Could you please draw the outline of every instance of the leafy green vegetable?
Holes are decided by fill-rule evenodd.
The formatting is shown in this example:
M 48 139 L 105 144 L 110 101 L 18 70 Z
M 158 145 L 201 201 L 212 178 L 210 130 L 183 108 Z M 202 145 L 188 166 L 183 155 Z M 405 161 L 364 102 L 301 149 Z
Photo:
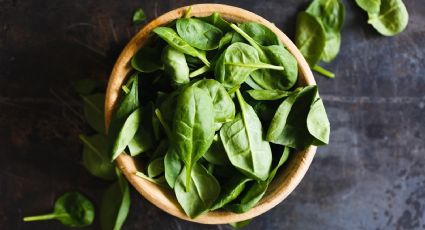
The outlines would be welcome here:
M 219 44 L 220 40 L 224 33 L 218 28 L 214 26 L 199 19 L 191 18 L 183 18 L 177 20 L 176 25 L 178 35 L 190 45 L 198 49 L 203 50 L 212 50 L 217 48 Z
M 244 31 L 235 25 L 233 24 L 230 26 L 240 35 L 250 43 L 250 45 L 254 47 L 258 53 L 260 61 L 266 63 L 270 63 L 274 65 L 281 66 L 281 70 L 263 69 L 259 69 L 251 73 L 252 80 L 262 88 L 269 89 L 280 89 L 285 90 L 291 88 L 296 82 L 298 74 L 298 68 L 296 59 L 282 46 L 280 45 L 263 46 L 259 44 Z
M 212 210 L 216 210 L 221 208 L 225 205 L 236 199 L 243 191 L 244 190 L 247 183 L 248 182 L 252 181 L 252 179 L 240 174 L 236 174 L 225 184 L 224 185 L 220 194 L 214 205 L 211 209 Z
M 300 12 L 297 17 L 295 37 L 295 43 L 298 48 L 305 58 L 307 62 L 311 67 L 316 65 L 316 64 L 320 59 L 326 44 L 326 35 L 325 30 L 323 26 L 317 18 L 310 14 L 305 12 Z
M 216 64 L 215 69 L 215 78 L 224 85 L 228 89 L 236 87 L 245 81 L 250 74 L 254 71 L 258 69 L 270 69 L 281 70 L 285 69 L 281 66 L 276 66 L 264 63 L 262 63 L 259 59 L 258 53 L 253 47 L 246 44 L 237 42 L 229 46 L 221 55 Z
M 178 35 L 172 28 L 164 27 L 158 27 L 153 30 L 154 34 L 155 33 L 168 43 L 171 46 L 180 52 L 199 58 L 205 65 L 210 66 L 210 64 L 205 55 L 205 54 L 199 51 L 193 47 L 188 44 L 188 43 L 178 36 Z
M 168 46 L 163 49 L 162 56 L 162 61 L 164 65 L 164 70 L 172 79 L 174 83 L 179 84 L 184 84 L 189 82 L 189 68 L 186 61 L 185 55 L 181 52 L 171 46 Z
M 74 82 L 74 88 L 77 93 L 81 95 L 88 95 L 92 93 L 93 93 L 94 90 L 99 87 L 99 83 L 96 81 L 92 79 L 88 78 L 82 78 L 84 79 L 79 79 Z
M 124 95 L 118 107 L 112 117 L 108 134 L 108 142 L 110 146 L 109 149 L 111 159 L 113 160 L 125 149 L 128 144 L 133 138 L 139 126 L 140 116 L 139 102 L 138 95 L 138 78 L 136 74 L 130 78 L 129 83 L 131 83 L 131 89 L 129 93 Z
M 105 134 L 104 113 L 103 114 L 104 108 L 105 95 L 100 93 L 98 94 L 89 95 L 85 96 L 82 96 L 84 103 L 84 113 L 86 120 L 93 129 L 97 132 L 103 134 Z
M 252 90 L 248 90 L 246 91 L 253 99 L 258 100 L 278 100 L 285 97 L 287 97 L 293 92 L 288 91 L 284 91 L 275 89 L 263 90 L 258 90 L 254 89 Z
M 130 192 L 128 183 L 122 175 L 118 175 L 118 180 L 109 187 L 105 192 L 102 198 L 102 202 L 100 208 L 100 222 L 102 230 L 120 230 L 124 222 L 127 217 L 130 207 L 131 202 L 130 199 Z
M 272 158 L 271 148 L 268 142 L 263 139 L 263 134 L 261 122 L 258 117 L 253 108 L 245 102 L 239 90 L 237 90 L 236 93 L 241 111 L 232 122 L 225 123 L 220 132 L 220 136 L 227 154 L 231 163 L 243 173 L 249 177 L 258 180 L 266 180 L 270 169 Z
M 193 85 L 199 88 L 206 90 L 210 96 L 213 102 L 214 115 L 214 119 L 216 123 L 222 123 L 230 121 L 234 119 L 235 113 L 235 106 L 230 96 L 227 92 L 225 88 L 218 81 L 211 79 L 205 79 L 198 81 Z
M 309 6 L 306 11 L 309 14 L 316 17 L 320 22 L 322 24 L 326 34 L 326 40 L 324 49 L 320 59 L 329 62 L 333 60 L 339 52 L 340 44 L 341 40 L 340 35 L 340 31 L 342 27 L 344 20 L 345 14 L 344 7 L 340 0 L 314 0 Z
M 217 198 L 220 192 L 220 186 L 218 182 L 215 177 L 208 172 L 204 167 L 199 164 L 193 164 L 193 171 L 190 176 L 189 180 L 185 177 L 189 174 L 185 174 L 186 169 L 183 169 L 177 180 L 175 184 L 174 190 L 178 201 L 187 215 L 191 218 L 194 218 L 205 212 L 209 210 L 209 209 Z M 190 182 L 190 189 L 187 189 L 187 185 L 186 181 Z
M 247 219 L 249 220 L 241 221 L 242 222 L 229 223 L 230 226 L 234 229 L 241 229 L 245 227 L 251 223 L 252 221 L 252 219 Z
M 94 219 L 95 214 L 95 210 L 93 205 L 91 201 L 83 195 L 77 192 L 68 192 L 59 197 L 55 202 L 54 211 L 48 214 L 36 216 L 24 217 L 23 221 L 27 222 L 31 221 L 50 220 L 54 219 L 59 220 L 63 224 L 67 226 L 74 227 L 82 227 L 91 225 Z
M 169 149 L 164 158 L 164 165 L 165 177 L 166 181 L 171 188 L 174 188 L 175 183 L 177 179 L 180 174 L 182 167 L 183 167 L 178 155 L 177 152 L 172 149 Z
M 408 23 L 409 16 L 406 8 L 402 0 L 381 0 L 380 7 L 378 13 L 373 6 L 370 10 L 367 10 L 369 18 L 368 23 L 372 25 L 378 32 L 385 36 L 393 36 L 398 34 L 403 31 L 406 27 Z
M 159 47 L 143 47 L 138 50 L 138 51 L 133 57 L 131 60 L 131 64 L 133 68 L 140 72 L 150 73 L 158 70 L 162 70 L 163 69 L 163 65 L 161 61 L 161 53 L 159 49 Z
M 381 1 L 382 0 L 356 0 L 357 5 L 365 11 L 369 13 L 378 13 L 380 9 Z
M 267 135 L 267 140 L 273 143 L 283 145 L 297 149 L 303 149 L 311 145 L 314 139 L 309 133 L 306 120 L 311 106 L 317 95 L 317 86 L 307 86 L 302 91 L 287 98 L 279 107 L 270 125 Z
M 135 156 L 145 152 L 153 148 L 155 141 L 153 126 L 151 118 L 153 111 L 152 105 L 147 105 L 141 109 L 140 116 L 139 127 L 132 140 L 128 144 L 129 152 L 131 156 Z
M 178 96 L 176 109 L 174 117 L 174 129 L 173 144 L 181 159 L 185 163 L 186 169 L 186 188 L 188 192 L 192 167 L 198 159 L 202 157 L 208 149 L 213 140 L 214 134 L 214 116 L 213 103 L 211 98 L 207 92 L 194 86 L 190 86 L 183 90 L 179 96 Z
M 330 124 L 324 107 L 323 102 L 319 97 L 312 105 L 308 114 L 307 119 L 307 127 L 310 134 L 318 140 L 321 145 L 328 144 L 329 142 L 330 128 Z
M 134 24 L 140 24 L 147 19 L 146 18 L 146 17 L 144 12 L 142 8 L 138 9 L 134 12 L 132 20 Z
M 254 22 L 248 22 L 246 23 L 241 23 L 238 27 L 242 30 L 250 37 L 256 42 L 260 45 L 265 46 L 277 45 L 281 45 L 282 44 L 279 38 L 278 38 L 276 34 L 267 27 L 261 24 Z M 246 39 L 239 34 L 236 34 L 233 38 L 233 42 L 242 42 Z M 252 42 L 247 41 L 250 43 Z
M 289 156 L 289 148 L 285 147 L 277 165 L 273 169 L 270 173 L 268 178 L 264 181 L 256 182 L 253 186 L 249 188 L 247 192 L 241 197 L 240 202 L 228 205 L 225 208 L 234 212 L 238 213 L 242 213 L 247 211 L 254 207 L 258 202 L 263 197 L 266 192 L 269 185 L 274 178 L 276 174 L 278 169 L 285 163 Z
M 199 19 L 213 25 L 218 28 L 222 31 L 224 32 L 228 32 L 232 31 L 232 30 L 229 23 L 221 17 L 219 13 L 215 12 L 209 16 L 205 17 L 200 17 Z
M 164 157 L 159 157 L 150 162 L 148 166 L 148 176 L 152 178 L 153 178 L 157 177 L 163 173 L 164 173 Z
M 98 134 L 94 134 L 96 135 L 90 136 L 81 135 L 79 136 L 84 145 L 83 152 L 82 156 L 83 164 L 88 171 L 93 175 L 102 179 L 111 180 L 116 178 L 115 169 L 115 164 L 111 163 L 107 153 L 107 141 L 105 136 Z
M 218 135 L 215 135 L 212 143 L 210 147 L 207 151 L 203 156 L 208 162 L 217 165 L 230 165 L 230 162 L 228 158 L 220 138 Z

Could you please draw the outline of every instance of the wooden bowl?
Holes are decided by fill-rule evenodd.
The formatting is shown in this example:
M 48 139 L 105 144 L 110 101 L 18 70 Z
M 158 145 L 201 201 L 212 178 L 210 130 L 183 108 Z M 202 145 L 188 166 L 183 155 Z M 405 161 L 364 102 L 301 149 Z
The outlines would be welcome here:
M 303 178 L 311 163 L 317 148 L 313 146 L 303 151 L 299 151 L 292 154 L 289 160 L 282 168 L 269 187 L 268 191 L 259 203 L 253 208 L 246 213 L 238 214 L 230 212 L 220 211 L 209 212 L 194 219 L 190 219 L 181 208 L 176 199 L 173 191 L 161 187 L 135 175 L 137 170 L 135 162 L 130 155 L 122 154 L 115 160 L 118 166 L 135 189 L 154 205 L 168 213 L 179 218 L 195 222 L 206 224 L 223 224 L 242 221 L 255 217 L 269 210 L 278 204 L 283 200 L 293 191 Z M 106 94 L 105 107 L 105 117 L 106 127 L 109 126 L 111 115 L 121 89 L 121 86 L 125 81 L 128 74 L 131 70 L 130 61 L 136 51 L 146 43 L 150 36 L 152 30 L 159 26 L 165 25 L 173 20 L 180 18 L 188 7 L 182 7 L 164 14 L 150 22 L 136 34 L 124 49 L 116 62 L 111 74 Z M 218 4 L 198 4 L 192 6 L 192 16 L 207 16 L 217 11 L 224 18 L 232 22 L 243 22 L 250 21 L 260 23 L 271 29 L 281 40 L 290 52 L 294 55 L 298 62 L 299 68 L 299 76 L 298 85 L 315 85 L 315 81 L 312 73 L 307 63 L 300 52 L 289 38 L 273 24 L 261 17 L 253 13 L 243 9 L 231 6 Z

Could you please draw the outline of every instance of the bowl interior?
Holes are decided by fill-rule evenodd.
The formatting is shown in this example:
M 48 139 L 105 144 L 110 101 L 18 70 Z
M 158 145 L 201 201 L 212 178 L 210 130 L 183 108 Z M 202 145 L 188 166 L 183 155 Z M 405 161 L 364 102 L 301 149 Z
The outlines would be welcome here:
M 117 158 L 116 163 L 129 181 L 135 188 L 141 194 L 148 200 L 159 208 L 170 214 L 183 219 L 195 222 L 207 224 L 222 224 L 242 221 L 259 215 L 267 211 L 277 205 L 291 193 L 299 183 L 305 174 L 316 152 L 316 147 L 313 146 L 305 150 L 296 152 L 291 155 L 288 161 L 277 174 L 264 197 L 257 205 L 246 213 L 238 214 L 230 212 L 220 211 L 209 212 L 194 219 L 190 219 L 180 207 L 174 195 L 173 191 L 159 186 L 151 182 L 136 176 L 135 173 L 139 167 L 130 155 L 122 154 Z M 110 118 L 119 94 L 122 85 L 125 81 L 128 74 L 131 70 L 130 61 L 132 57 L 149 39 L 152 29 L 166 24 L 182 16 L 187 7 L 183 7 L 171 11 L 160 16 L 148 24 L 138 32 L 126 46 L 117 60 L 110 77 L 106 94 L 105 107 L 105 117 L 106 127 L 109 127 Z M 271 23 L 259 16 L 251 12 L 235 7 L 218 4 L 200 4 L 196 5 L 192 5 L 192 16 L 207 16 L 217 11 L 225 19 L 232 22 L 244 22 L 248 21 L 261 23 L 269 28 L 277 35 L 288 50 L 294 55 L 298 62 L 299 72 L 298 85 L 302 86 L 315 84 L 315 80 L 309 67 L 302 55 L 290 39 Z

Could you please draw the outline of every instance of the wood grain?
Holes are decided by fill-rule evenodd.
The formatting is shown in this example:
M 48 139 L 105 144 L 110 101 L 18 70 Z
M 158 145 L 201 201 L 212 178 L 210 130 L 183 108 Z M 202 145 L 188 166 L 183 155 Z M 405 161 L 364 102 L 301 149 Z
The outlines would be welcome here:
M 258 205 L 246 213 L 238 214 L 221 211 L 210 212 L 195 219 L 189 219 L 180 207 L 172 191 L 163 188 L 144 179 L 134 176 L 137 169 L 135 162 L 131 157 L 125 154 L 121 154 L 116 161 L 118 166 L 130 182 L 140 194 L 159 208 L 170 214 L 183 219 L 195 222 L 207 224 L 221 224 L 241 221 L 255 217 L 269 210 L 278 204 L 288 196 L 296 187 L 303 178 L 311 163 L 316 151 L 316 147 L 311 147 L 305 150 L 295 153 L 286 164 L 276 177 L 270 186 L 268 191 Z M 117 100 L 121 86 L 124 82 L 131 68 L 129 63 L 135 52 L 148 41 L 152 30 L 182 16 L 187 7 L 182 7 L 164 14 L 150 22 L 136 34 L 126 46 L 117 60 L 111 74 L 107 89 L 105 103 L 105 117 L 106 127 L 108 127 L 110 122 L 112 112 Z M 198 4 L 192 6 L 192 16 L 207 16 L 215 12 L 219 12 L 223 18 L 233 22 L 240 22 L 251 21 L 260 23 L 268 27 L 280 38 L 282 42 L 298 61 L 299 69 L 299 76 L 298 85 L 302 86 L 316 84 L 310 68 L 299 51 L 290 39 L 274 25 L 263 18 L 253 13 L 240 8 L 218 4 Z

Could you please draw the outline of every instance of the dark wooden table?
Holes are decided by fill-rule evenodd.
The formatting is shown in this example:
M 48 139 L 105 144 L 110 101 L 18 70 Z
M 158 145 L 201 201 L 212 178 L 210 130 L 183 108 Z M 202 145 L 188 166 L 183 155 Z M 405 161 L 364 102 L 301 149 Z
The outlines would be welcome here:
M 408 28 L 397 37 L 382 37 L 366 23 L 367 16 L 355 6 L 354 0 L 345 0 L 346 13 L 341 52 L 335 61 L 325 66 L 334 71 L 337 77 L 333 80 L 316 75 L 332 126 L 331 144 L 320 149 L 306 177 L 289 198 L 269 212 L 255 219 L 247 229 L 425 229 L 425 7 L 423 0 L 405 0 L 410 16 Z M 21 218 L 25 215 L 47 212 L 51 209 L 55 197 L 69 190 L 81 190 L 99 205 L 101 195 L 107 184 L 90 176 L 80 163 L 81 145 L 77 135 L 88 130 L 83 120 L 80 99 L 71 86 L 73 81 L 87 77 L 101 80 L 106 83 L 113 64 L 121 49 L 139 28 L 131 24 L 132 11 L 140 7 L 144 9 L 149 20 L 176 7 L 192 4 L 197 1 L 140 1 L 94 0 L 88 1 L 44 0 L 0 0 L 0 229 L 67 229 L 57 222 L 22 223 Z M 205 226 L 191 223 L 174 218 L 156 208 L 132 190 L 132 208 L 124 229 L 227 229 L 227 226 Z M 292 37 L 296 13 L 308 4 L 309 0 L 237 1 L 219 1 L 220 2 L 245 8 L 267 18 Z M 85 229 L 99 229 L 97 221 L 92 227 Z

